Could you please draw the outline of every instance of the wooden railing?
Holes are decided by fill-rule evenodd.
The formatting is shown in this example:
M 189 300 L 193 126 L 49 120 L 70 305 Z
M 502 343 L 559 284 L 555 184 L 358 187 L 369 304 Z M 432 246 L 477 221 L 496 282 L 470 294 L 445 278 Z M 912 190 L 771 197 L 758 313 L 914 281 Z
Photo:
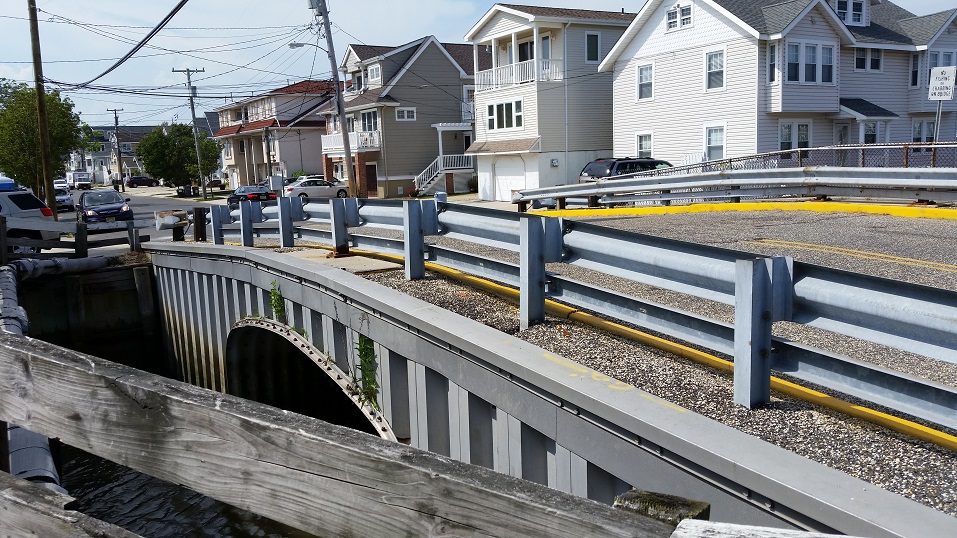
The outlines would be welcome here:
M 152 225 L 153 219 L 141 219 L 120 222 L 87 224 L 74 221 L 49 221 L 44 219 L 8 217 L 0 216 L 0 265 L 6 264 L 10 259 L 27 258 L 48 259 L 56 257 L 63 258 L 86 258 L 90 250 L 102 247 L 129 244 L 131 252 L 140 250 L 140 243 L 150 239 L 149 235 L 141 235 L 139 228 Z M 11 252 L 12 247 L 25 247 L 29 249 L 65 249 L 73 252 Z M 89 238 L 90 233 L 120 232 L 126 230 L 126 236 L 117 237 L 113 236 L 95 240 Z M 42 235 L 49 235 L 57 233 L 57 239 L 42 239 Z M 64 240 L 62 236 L 72 234 L 73 240 Z

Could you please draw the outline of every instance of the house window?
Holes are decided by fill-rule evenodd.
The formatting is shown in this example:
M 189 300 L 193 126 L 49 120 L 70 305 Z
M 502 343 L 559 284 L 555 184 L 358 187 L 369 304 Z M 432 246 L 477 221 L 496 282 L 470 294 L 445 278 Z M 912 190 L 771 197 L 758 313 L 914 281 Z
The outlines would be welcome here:
M 528 61 L 534 59 L 534 49 L 532 41 L 527 41 L 518 44 L 518 61 L 521 62 Z
M 830 46 L 822 46 L 820 47 L 821 53 L 821 83 L 826 84 L 834 84 L 834 47 Z
M 723 159 L 725 154 L 725 130 L 722 125 L 721 127 L 707 127 L 705 135 L 706 137 L 706 144 L 705 151 L 707 160 L 711 161 Z
M 855 48 L 855 70 L 881 71 L 882 67 L 882 49 L 871 49 Z
M 787 43 L 787 82 L 796 82 L 806 84 L 835 84 L 835 46 L 816 43 Z
M 638 85 L 637 96 L 638 100 L 649 99 L 653 98 L 653 65 L 644 65 L 637 68 L 638 76 Z
M 666 26 L 667 30 L 671 30 L 691 26 L 692 22 L 692 10 L 691 5 L 676 5 L 666 12 Z
M 918 143 L 933 143 L 934 141 L 935 122 L 931 120 L 915 120 L 913 124 L 913 142 Z
M 652 158 L 652 136 L 649 132 L 644 134 L 638 134 L 636 139 L 637 155 L 638 158 Z
M 877 139 L 878 131 L 877 122 L 866 122 L 864 125 L 864 137 L 863 144 L 877 144 Z
M 776 81 L 777 59 L 777 44 L 769 44 L 767 49 L 768 61 L 768 72 L 767 77 L 768 83 L 773 83 Z
M 804 78 L 804 82 L 817 82 L 817 69 L 818 65 L 817 60 L 817 45 L 805 45 Z
M 488 129 L 491 130 L 517 128 L 523 128 L 522 100 L 501 103 L 487 105 L 488 123 Z
M 363 87 L 363 78 L 362 73 L 363 72 L 360 71 L 352 73 L 352 86 L 351 91 L 360 91 Z
M 910 76 L 910 87 L 917 87 L 919 84 L 919 60 L 920 56 L 918 53 L 914 53 L 911 55 Z
M 370 81 L 381 81 L 381 69 L 379 65 L 373 65 L 368 68 L 368 77 Z
M 224 158 L 231 158 L 232 154 L 232 145 L 231 141 L 226 141 L 223 145 L 223 154 Z
M 416 121 L 416 108 L 396 108 L 396 121 Z
M 855 0 L 851 2 L 852 6 L 851 17 L 851 22 L 859 24 L 863 23 L 863 16 L 864 2 L 861 0 Z
M 362 112 L 360 116 L 361 120 L 362 131 L 367 132 L 378 131 L 378 111 L 370 111 L 368 112 Z
M 586 33 L 586 63 L 598 63 L 600 60 L 600 33 Z
M 720 89 L 724 88 L 724 51 L 715 51 L 706 53 L 706 67 L 707 71 L 706 86 L 706 90 Z
M 130 143 L 122 143 L 121 146 L 122 150 L 127 152 L 132 150 L 132 144 Z
M 863 0 L 837 0 L 837 13 L 840 19 L 847 24 L 854 25 L 863 25 L 864 19 L 864 4 Z M 848 9 L 850 4 L 850 10 Z
M 810 122 L 802 121 L 780 122 L 779 133 L 779 146 L 780 150 L 785 151 L 797 148 L 809 148 L 811 143 L 810 138 L 811 126 Z M 791 154 L 783 154 L 780 158 L 791 158 Z M 802 157 L 806 156 L 806 152 L 802 152 Z
M 541 59 L 546 60 L 551 59 L 551 43 L 550 36 L 546 35 L 541 37 L 541 48 L 540 55 Z

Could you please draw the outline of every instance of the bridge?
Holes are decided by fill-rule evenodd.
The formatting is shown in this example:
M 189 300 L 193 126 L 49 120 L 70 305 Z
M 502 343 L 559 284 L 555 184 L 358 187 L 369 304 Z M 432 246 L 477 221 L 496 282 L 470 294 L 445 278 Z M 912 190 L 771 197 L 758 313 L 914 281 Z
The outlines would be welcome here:
M 955 390 L 775 337 L 770 331 L 771 320 L 789 320 L 943 360 L 953 360 L 955 293 L 830 270 L 784 258 L 767 258 L 565 221 L 424 201 L 334 200 L 302 204 L 284 199 L 275 212 L 244 204 L 235 217 L 217 207 L 212 216 L 214 244 L 143 244 L 151 257 L 164 336 L 181 377 L 193 385 L 274 405 L 579 496 L 607 503 L 630 487 L 706 501 L 713 521 L 867 536 L 948 536 L 957 526 L 954 518 L 690 412 L 629 385 L 529 343 L 315 260 L 258 245 L 323 245 L 333 252 L 360 251 L 402 264 L 407 278 L 422 278 L 426 267 L 504 283 L 517 289 L 521 325 L 540 323 L 548 312 L 579 320 L 592 312 L 642 326 L 734 358 L 735 402 L 750 408 L 768 402 L 772 369 L 887 407 L 945 430 L 954 428 Z M 734 307 L 735 324 L 706 319 L 589 285 L 546 268 L 545 263 L 576 265 Z M 467 242 L 512 253 L 519 263 L 503 262 L 425 237 Z M 907 435 L 921 435 L 954 451 L 948 433 L 904 424 Z

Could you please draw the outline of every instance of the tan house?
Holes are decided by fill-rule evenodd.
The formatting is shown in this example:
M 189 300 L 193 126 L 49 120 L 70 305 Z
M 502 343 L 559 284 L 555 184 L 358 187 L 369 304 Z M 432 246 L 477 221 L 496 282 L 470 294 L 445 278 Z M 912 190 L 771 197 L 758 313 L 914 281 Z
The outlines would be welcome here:
M 224 170 L 232 187 L 257 183 L 272 175 L 291 176 L 297 172 L 317 174 L 322 172 L 322 135 L 325 131 L 325 118 L 316 115 L 316 110 L 334 99 L 334 82 L 306 80 L 217 108 L 220 126 L 213 136 L 223 145 L 222 158 Z
M 472 159 L 463 153 L 473 140 L 474 52 L 469 44 L 442 44 L 431 35 L 400 46 L 349 45 L 340 67 L 348 84 L 344 96 L 347 127 L 360 196 L 396 197 L 405 195 L 415 186 L 425 192 L 438 189 L 448 192 L 464 191 L 474 174 Z M 322 139 L 324 177 L 344 179 L 344 148 L 339 119 L 334 102 L 319 109 L 327 118 L 327 133 Z

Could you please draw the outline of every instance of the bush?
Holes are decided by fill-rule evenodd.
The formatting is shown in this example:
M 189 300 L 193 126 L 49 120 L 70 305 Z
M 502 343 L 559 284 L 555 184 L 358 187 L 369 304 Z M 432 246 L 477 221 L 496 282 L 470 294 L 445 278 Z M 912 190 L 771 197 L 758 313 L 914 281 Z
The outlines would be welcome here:
M 472 176 L 467 183 L 467 187 L 470 193 L 474 193 L 478 191 L 478 180 L 477 176 Z
M 421 193 L 420 189 L 416 188 L 417 187 L 413 187 L 408 190 L 408 196 L 413 198 L 417 198 Z

